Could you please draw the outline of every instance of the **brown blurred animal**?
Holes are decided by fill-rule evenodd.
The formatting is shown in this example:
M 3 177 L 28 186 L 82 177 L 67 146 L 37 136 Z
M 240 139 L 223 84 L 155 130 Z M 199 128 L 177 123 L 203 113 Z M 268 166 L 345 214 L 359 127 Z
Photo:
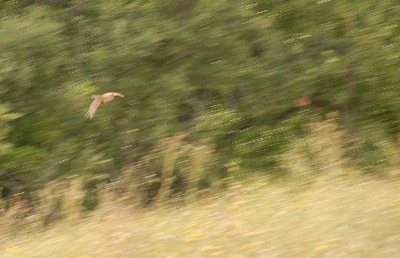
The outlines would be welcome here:
M 108 92 L 101 95 L 93 95 L 92 98 L 94 100 L 91 104 L 89 108 L 89 109 L 85 115 L 85 117 L 87 117 L 91 119 L 93 118 L 97 109 L 100 104 L 105 103 L 110 101 L 116 96 L 123 98 L 124 96 L 123 94 L 114 92 Z

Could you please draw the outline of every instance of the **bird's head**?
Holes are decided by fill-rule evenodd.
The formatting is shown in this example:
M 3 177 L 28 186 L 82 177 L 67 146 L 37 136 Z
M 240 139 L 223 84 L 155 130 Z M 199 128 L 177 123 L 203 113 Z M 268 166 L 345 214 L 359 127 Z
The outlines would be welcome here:
M 120 96 L 118 97 L 124 98 L 124 95 L 119 93 L 113 92 L 113 97 L 116 96 Z

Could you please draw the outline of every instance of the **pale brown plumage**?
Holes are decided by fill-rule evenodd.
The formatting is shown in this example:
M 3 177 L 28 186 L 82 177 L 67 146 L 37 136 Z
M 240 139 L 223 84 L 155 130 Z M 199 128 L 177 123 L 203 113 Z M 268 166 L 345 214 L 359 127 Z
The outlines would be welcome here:
M 124 95 L 119 93 L 113 92 L 108 92 L 101 95 L 93 95 L 92 98 L 94 100 L 91 104 L 88 111 L 85 115 L 85 117 L 87 117 L 91 119 L 93 118 L 97 109 L 100 104 L 108 102 L 112 100 L 115 96 L 124 97 Z

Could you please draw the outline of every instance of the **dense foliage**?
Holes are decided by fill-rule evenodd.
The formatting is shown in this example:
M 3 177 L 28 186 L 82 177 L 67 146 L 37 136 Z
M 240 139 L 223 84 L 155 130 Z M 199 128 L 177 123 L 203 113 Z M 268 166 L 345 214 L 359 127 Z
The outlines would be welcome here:
M 0 5 L 0 120 L 0 183 L 4 197 L 20 192 L 28 193 L 41 188 L 49 181 L 78 175 L 86 178 L 86 207 L 93 207 L 96 186 L 103 181 L 110 183 L 125 175 L 134 177 L 139 190 L 146 193 L 148 203 L 159 193 L 162 199 L 169 194 L 170 186 L 177 191 L 193 187 L 206 188 L 219 179 L 237 175 L 260 173 L 272 175 L 287 173 L 284 157 L 297 145 L 310 146 L 312 132 L 319 132 L 313 124 L 321 125 L 334 117 L 334 123 L 344 134 L 333 139 L 341 140 L 342 155 L 346 157 L 346 166 L 365 172 L 378 172 L 397 165 L 400 110 L 397 105 L 400 96 L 399 71 L 400 63 L 399 52 L 400 29 L 398 0 L 377 1 L 313 0 L 294 1 L 252 0 L 245 1 L 175 0 L 86 1 L 82 0 L 1 0 Z M 101 94 L 108 91 L 122 92 L 126 97 L 101 106 L 93 120 L 83 118 L 94 94 Z M 313 157 L 319 151 L 309 149 L 310 163 L 317 164 Z

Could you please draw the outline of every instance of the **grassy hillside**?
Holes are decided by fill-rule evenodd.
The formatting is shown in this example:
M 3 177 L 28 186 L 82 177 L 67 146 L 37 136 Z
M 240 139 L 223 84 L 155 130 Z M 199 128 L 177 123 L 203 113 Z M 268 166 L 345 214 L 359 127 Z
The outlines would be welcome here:
M 121 203 L 111 203 L 104 205 L 93 215 L 80 221 L 66 220 L 41 232 L 13 235 L 3 230 L 0 243 L 0 257 L 174 257 L 396 257 L 400 253 L 400 181 L 396 178 L 380 179 L 361 177 L 354 179 L 322 179 L 311 185 L 303 185 L 297 182 L 290 182 L 269 184 L 265 181 L 235 185 L 222 195 L 215 195 L 196 203 L 184 206 L 169 208 L 165 207 L 152 210 L 136 210 Z

